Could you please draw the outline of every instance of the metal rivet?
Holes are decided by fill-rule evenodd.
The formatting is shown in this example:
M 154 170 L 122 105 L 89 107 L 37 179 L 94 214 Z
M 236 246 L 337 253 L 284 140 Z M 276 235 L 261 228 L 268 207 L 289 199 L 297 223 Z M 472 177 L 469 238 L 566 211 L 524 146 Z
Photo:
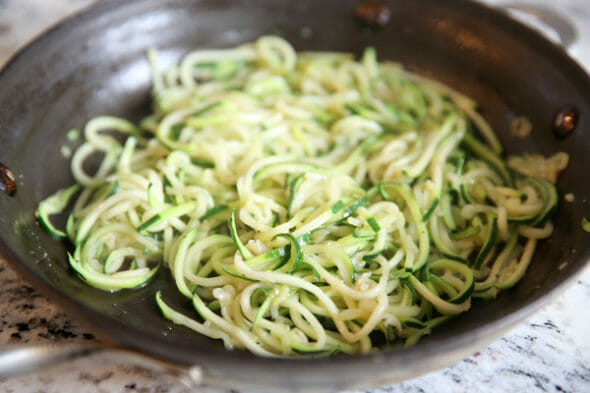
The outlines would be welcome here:
M 16 193 L 16 178 L 11 170 L 7 167 L 4 164 L 0 163 L 0 190 L 6 193 L 7 195 L 12 196 Z
M 578 110 L 574 107 L 564 107 L 558 111 L 554 118 L 553 125 L 553 130 L 556 136 L 560 138 L 564 138 L 570 135 L 575 129 L 577 125 L 579 118 L 579 114 Z
M 356 6 L 353 13 L 355 18 L 363 25 L 369 27 L 382 27 L 389 21 L 391 14 L 390 9 L 378 0 L 366 0 Z

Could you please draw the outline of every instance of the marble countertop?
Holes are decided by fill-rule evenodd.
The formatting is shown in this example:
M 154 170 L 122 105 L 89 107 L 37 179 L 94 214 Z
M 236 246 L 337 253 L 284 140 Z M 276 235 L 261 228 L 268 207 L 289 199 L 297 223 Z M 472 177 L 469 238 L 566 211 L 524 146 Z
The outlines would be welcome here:
M 573 281 L 563 295 L 487 347 L 446 368 L 412 380 L 368 391 L 372 393 L 465 392 L 477 393 L 490 392 L 590 392 L 590 331 L 588 324 L 590 305 L 590 266 Z M 175 378 L 154 368 L 139 365 L 113 356 L 107 352 L 101 352 L 71 363 L 58 364 L 50 370 L 44 370 L 23 376 L 0 379 L 0 392 L 58 393 L 140 392 L 145 393 L 187 393 L 192 391 Z M 95 332 L 87 329 L 75 315 L 69 315 L 56 304 L 46 298 L 20 278 L 6 262 L 0 258 L 0 345 L 8 344 L 81 343 L 100 341 L 101 337 Z M 15 50 L 55 22 L 91 4 L 96 0 L 0 0 L 0 64 L 5 62 Z M 570 16 L 583 36 L 590 40 L 590 28 L 585 22 L 590 15 L 590 3 L 583 0 L 567 0 L 560 3 L 564 12 Z M 590 69 L 590 43 L 579 42 L 570 48 L 570 53 Z M 528 0 L 532 4 L 544 4 L 541 0 Z M 484 0 L 496 5 L 499 0 Z

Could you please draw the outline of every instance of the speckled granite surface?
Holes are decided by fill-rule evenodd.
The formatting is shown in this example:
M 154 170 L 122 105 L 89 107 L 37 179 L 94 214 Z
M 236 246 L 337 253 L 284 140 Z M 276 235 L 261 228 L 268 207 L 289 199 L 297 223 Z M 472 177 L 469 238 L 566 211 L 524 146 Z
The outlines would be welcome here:
M 372 393 L 431 392 L 590 392 L 590 287 L 590 267 L 571 284 L 561 297 L 491 345 L 445 369 L 402 383 L 369 391 Z M 154 368 L 137 365 L 106 352 L 24 376 L 0 380 L 0 392 L 61 393 L 136 392 L 183 393 L 192 391 L 176 379 Z M 83 322 L 74 315 L 69 315 L 18 277 L 5 261 L 0 259 L 0 345 L 9 344 L 78 342 L 83 343 L 100 341 L 101 337 L 91 330 L 82 326 Z M 54 22 L 90 4 L 94 0 L 0 0 L 0 63 L 4 62 L 14 50 Z M 589 28 L 583 23 L 590 14 L 590 4 L 585 0 L 568 0 L 560 3 L 576 22 L 580 23 L 582 31 Z M 590 45 L 578 42 L 571 52 L 583 63 L 590 67 Z M 497 0 L 486 0 L 493 4 Z

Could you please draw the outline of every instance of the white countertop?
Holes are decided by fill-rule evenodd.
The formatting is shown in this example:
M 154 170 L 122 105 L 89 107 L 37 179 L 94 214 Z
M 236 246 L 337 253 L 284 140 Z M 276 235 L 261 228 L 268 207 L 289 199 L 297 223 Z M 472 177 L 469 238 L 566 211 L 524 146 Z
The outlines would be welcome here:
M 590 329 L 588 323 L 590 304 L 590 267 L 573 281 L 570 287 L 556 300 L 489 346 L 447 368 L 406 382 L 368 391 L 372 393 L 465 392 L 475 393 L 492 392 L 590 392 Z M 138 392 L 147 393 L 187 393 L 191 391 L 177 380 L 156 370 L 126 362 L 106 353 L 100 353 L 80 360 L 24 376 L 0 380 L 0 392 L 61 393 Z M 81 327 L 75 315 L 69 315 L 19 278 L 6 261 L 0 259 L 0 344 L 66 342 L 83 342 L 101 339 L 96 334 Z M 0 5 L 0 64 L 4 62 L 15 50 L 47 27 L 64 17 L 94 2 L 96 0 L 1 0 Z M 590 41 L 590 26 L 586 23 L 590 15 L 590 2 L 583 0 L 567 0 L 560 3 L 560 10 L 568 14 L 577 26 L 580 33 Z M 583 41 L 574 44 L 569 52 L 590 69 L 590 43 Z M 496 5 L 499 0 L 483 0 Z M 542 0 L 530 1 L 533 4 L 543 4 Z

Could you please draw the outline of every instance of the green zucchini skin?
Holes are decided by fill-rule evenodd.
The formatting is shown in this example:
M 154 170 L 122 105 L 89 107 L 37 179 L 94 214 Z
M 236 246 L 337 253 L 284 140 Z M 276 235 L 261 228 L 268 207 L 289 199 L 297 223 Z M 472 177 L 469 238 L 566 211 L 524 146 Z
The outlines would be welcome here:
M 50 216 L 63 212 L 69 202 L 80 189 L 80 185 L 76 184 L 59 191 L 57 193 L 41 202 L 36 211 L 36 215 L 43 228 L 52 236 L 58 238 L 66 238 L 67 234 L 63 231 L 55 227 L 51 221 Z

